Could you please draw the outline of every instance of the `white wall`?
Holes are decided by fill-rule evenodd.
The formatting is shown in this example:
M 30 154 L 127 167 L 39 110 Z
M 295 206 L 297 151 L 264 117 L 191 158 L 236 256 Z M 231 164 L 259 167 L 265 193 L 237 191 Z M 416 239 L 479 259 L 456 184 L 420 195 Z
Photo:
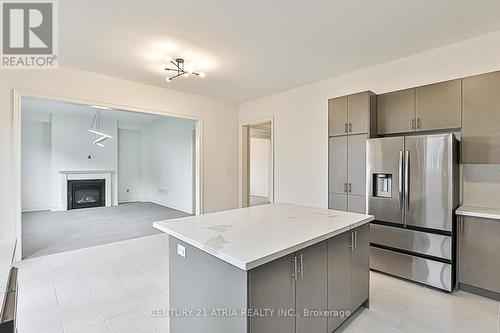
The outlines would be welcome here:
M 142 131 L 130 129 L 118 129 L 118 203 L 126 202 L 141 201 L 143 200 L 143 192 L 142 185 L 143 181 L 142 168 Z
M 26 120 L 22 120 L 22 210 L 26 211 L 47 210 L 51 208 L 51 126 L 50 122 L 45 122 Z
M 239 108 L 240 122 L 247 122 L 274 117 L 275 200 L 323 207 L 327 207 L 328 192 L 327 179 L 328 175 L 327 164 L 328 109 L 327 102 L 329 98 L 336 97 L 367 90 L 381 93 L 498 70 L 500 69 L 500 32 L 498 32 L 383 64 L 290 90 L 242 104 Z
M 0 166 L 0 238 L 15 236 L 14 216 L 18 215 L 21 208 L 14 205 L 14 165 L 12 144 L 13 140 L 12 97 L 12 89 L 40 94 L 73 99 L 90 104 L 106 103 L 129 106 L 173 114 L 203 118 L 203 148 L 204 162 L 203 166 L 204 208 L 206 212 L 235 208 L 238 204 L 238 177 L 237 173 L 238 159 L 238 117 L 236 105 L 208 98 L 161 88 L 98 74 L 61 67 L 56 70 L 23 71 L 19 70 L 2 71 L 0 78 L 0 150 L 1 159 Z
M 269 197 L 270 164 L 271 150 L 271 140 L 251 137 L 250 140 L 250 194 L 256 196 Z
M 110 170 L 114 172 L 112 179 L 112 204 L 117 204 L 117 179 L 116 175 L 117 165 L 117 121 L 104 118 L 102 118 L 102 131 L 114 137 L 114 139 L 107 139 L 104 148 L 93 144 L 95 135 L 88 132 L 94 114 L 90 113 L 82 116 L 73 114 L 55 113 L 52 118 L 52 209 L 56 210 L 61 209 L 61 175 L 60 171 L 95 171 Z
M 195 122 L 191 120 L 170 118 L 166 118 L 154 122 L 143 130 L 143 151 L 145 155 L 143 160 L 144 176 L 144 199 L 156 203 L 186 212 L 193 213 L 194 209 L 193 204 L 193 129 L 195 129 Z

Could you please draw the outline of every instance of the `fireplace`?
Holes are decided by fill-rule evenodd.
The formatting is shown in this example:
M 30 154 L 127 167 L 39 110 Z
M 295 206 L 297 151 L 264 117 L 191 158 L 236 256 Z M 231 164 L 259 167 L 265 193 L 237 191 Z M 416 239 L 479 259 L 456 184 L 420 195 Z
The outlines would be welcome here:
M 67 180 L 67 210 L 75 209 L 106 206 L 105 189 L 105 179 L 93 179 L 89 180 Z

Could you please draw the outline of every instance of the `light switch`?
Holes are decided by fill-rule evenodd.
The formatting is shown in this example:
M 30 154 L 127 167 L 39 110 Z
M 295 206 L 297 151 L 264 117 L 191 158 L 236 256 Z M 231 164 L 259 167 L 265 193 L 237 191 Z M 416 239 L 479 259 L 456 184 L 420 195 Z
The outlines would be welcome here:
M 184 258 L 186 257 L 186 251 L 185 247 L 179 244 L 177 246 L 177 254 Z

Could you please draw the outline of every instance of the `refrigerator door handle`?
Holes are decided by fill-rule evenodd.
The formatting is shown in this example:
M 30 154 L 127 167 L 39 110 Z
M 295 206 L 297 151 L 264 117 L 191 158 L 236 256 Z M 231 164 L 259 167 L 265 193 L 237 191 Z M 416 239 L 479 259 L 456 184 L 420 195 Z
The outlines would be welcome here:
M 404 198 L 403 197 L 403 165 L 404 161 L 403 156 L 403 151 L 399 151 L 399 162 L 398 187 L 398 200 L 399 208 L 402 212 L 403 208 L 403 202 Z
M 410 166 L 409 159 L 409 151 L 405 151 L 404 172 L 404 189 L 405 207 L 405 211 L 408 212 L 410 204 L 409 185 L 410 187 L 409 178 L 409 170 Z M 404 225 L 406 226 L 406 218 L 405 221 Z

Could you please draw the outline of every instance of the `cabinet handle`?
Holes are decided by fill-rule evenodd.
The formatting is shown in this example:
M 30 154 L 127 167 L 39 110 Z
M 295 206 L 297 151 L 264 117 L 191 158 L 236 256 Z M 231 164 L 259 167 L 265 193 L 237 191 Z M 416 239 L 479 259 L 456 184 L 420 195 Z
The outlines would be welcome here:
M 300 278 L 304 278 L 304 265 L 303 260 L 303 256 L 302 252 L 299 256 L 300 262 L 299 268 L 300 272 Z
M 352 191 L 352 185 L 350 182 L 348 185 L 348 192 L 351 193 Z
M 356 249 L 357 247 L 357 231 L 354 231 L 354 244 L 353 248 Z
M 345 133 L 348 133 L 348 125 L 349 124 L 345 123 Z
M 465 225 L 463 217 L 459 217 L 459 222 L 460 232 L 463 233 L 465 228 Z
M 421 119 L 419 118 L 417 118 L 417 129 L 421 129 Z
M 348 191 L 348 184 L 346 183 L 344 183 L 344 192 L 347 193 Z
M 348 245 L 348 248 L 351 248 L 352 251 L 354 244 L 353 246 L 354 242 L 354 236 L 353 238 L 354 233 L 352 231 L 350 234 L 350 241 Z
M 415 120 L 413 117 L 411 120 L 411 128 L 412 130 L 415 129 Z
M 349 133 L 352 133 L 352 123 L 349 123 L 349 130 L 348 128 Z
M 293 280 L 297 280 L 297 256 L 295 255 L 291 260 L 293 264 L 292 271 L 292 278 Z

